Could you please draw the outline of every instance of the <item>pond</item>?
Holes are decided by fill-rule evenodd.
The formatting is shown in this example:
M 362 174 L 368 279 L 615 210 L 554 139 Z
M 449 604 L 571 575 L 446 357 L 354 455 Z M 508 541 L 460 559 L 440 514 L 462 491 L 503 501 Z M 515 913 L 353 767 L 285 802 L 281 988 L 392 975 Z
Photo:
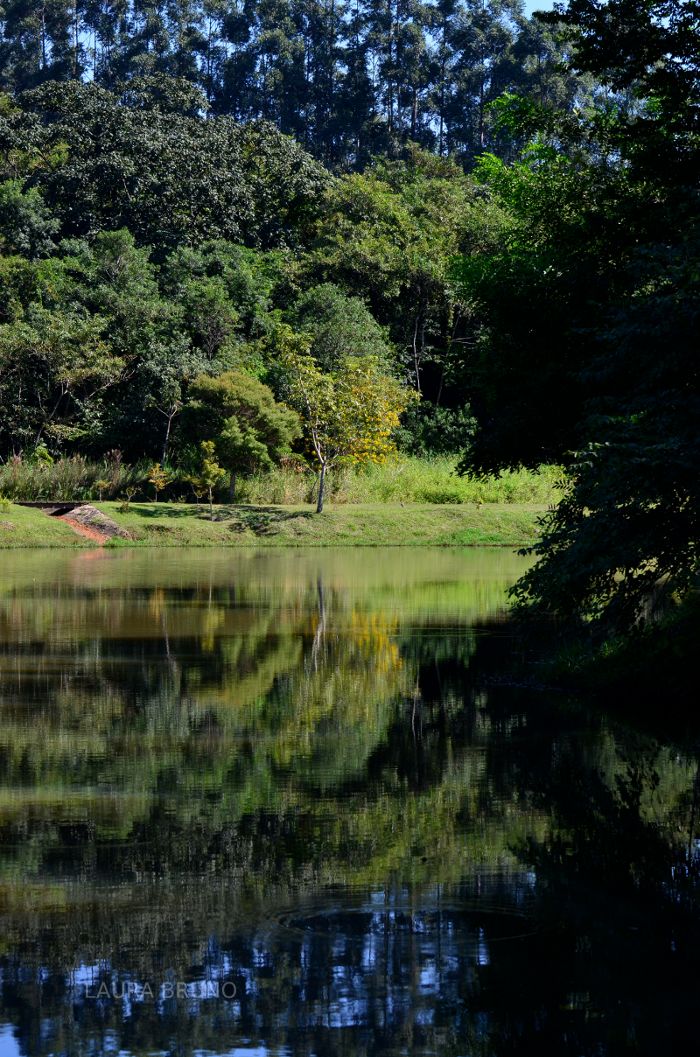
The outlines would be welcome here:
M 700 977 L 697 901 L 700 795 L 697 759 L 691 752 L 617 722 L 589 704 L 560 693 L 511 685 L 502 662 L 515 645 L 505 614 L 506 591 L 526 561 L 503 550 L 399 550 L 157 550 L 5 553 L 0 566 L 0 1056 L 57 1054 L 420 1055 L 666 1055 L 698 1052 L 696 1014 Z

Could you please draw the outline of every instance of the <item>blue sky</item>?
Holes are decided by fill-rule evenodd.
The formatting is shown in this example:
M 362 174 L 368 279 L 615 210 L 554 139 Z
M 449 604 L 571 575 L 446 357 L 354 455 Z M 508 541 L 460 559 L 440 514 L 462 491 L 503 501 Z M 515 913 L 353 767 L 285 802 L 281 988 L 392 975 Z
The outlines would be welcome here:
M 535 10 L 550 10 L 553 6 L 553 0 L 526 0 L 525 4 L 526 12 L 530 13 Z

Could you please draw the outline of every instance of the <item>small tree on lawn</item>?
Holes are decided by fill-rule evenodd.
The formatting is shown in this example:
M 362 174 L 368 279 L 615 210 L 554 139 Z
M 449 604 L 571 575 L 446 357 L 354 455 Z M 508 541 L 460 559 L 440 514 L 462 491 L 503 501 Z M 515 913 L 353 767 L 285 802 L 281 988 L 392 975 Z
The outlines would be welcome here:
M 216 377 L 202 375 L 195 379 L 190 389 L 190 402 L 187 413 L 187 422 L 190 432 L 200 436 L 209 436 L 214 442 L 216 454 L 229 473 L 229 500 L 234 501 L 237 474 L 246 475 L 270 469 L 290 452 L 291 445 L 301 434 L 301 425 L 297 413 L 285 405 L 277 402 L 271 390 L 258 380 L 242 371 L 230 371 Z
M 196 503 L 197 509 L 199 512 L 201 500 L 207 496 L 208 489 L 204 484 L 200 476 L 194 474 L 186 476 L 185 480 L 191 487 Z
M 148 481 L 153 486 L 155 494 L 155 501 L 157 504 L 159 492 L 165 489 L 171 478 L 169 473 L 161 467 L 160 463 L 156 463 L 149 469 Z
M 200 446 L 201 458 L 199 481 L 205 490 L 208 497 L 210 519 L 214 521 L 213 508 L 213 492 L 217 485 L 226 475 L 226 471 L 216 462 L 216 447 L 213 441 L 203 441 Z
M 331 375 L 321 372 L 312 357 L 302 352 L 287 349 L 284 358 L 290 401 L 302 414 L 308 442 L 319 470 L 317 514 L 323 511 L 326 471 L 341 459 L 358 464 L 370 462 L 381 463 L 397 452 L 392 436 L 399 425 L 401 414 L 418 395 L 404 387 L 394 378 L 383 373 L 375 357 L 347 358 Z
M 125 490 L 123 499 L 119 509 L 122 512 L 129 512 L 131 502 L 139 490 L 134 486 L 128 486 Z

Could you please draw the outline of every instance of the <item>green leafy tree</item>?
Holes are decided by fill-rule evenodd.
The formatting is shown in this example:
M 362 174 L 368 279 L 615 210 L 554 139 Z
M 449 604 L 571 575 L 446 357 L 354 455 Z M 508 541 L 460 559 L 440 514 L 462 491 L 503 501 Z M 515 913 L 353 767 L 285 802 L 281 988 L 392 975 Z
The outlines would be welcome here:
M 286 283 L 286 256 L 279 251 L 261 251 L 222 241 L 214 241 L 197 248 L 181 247 L 169 254 L 161 267 L 159 279 L 162 295 L 176 305 L 186 332 L 194 348 L 200 351 L 212 371 L 219 363 L 222 367 L 239 365 L 247 354 L 246 348 L 265 334 L 269 326 L 269 316 L 277 290 Z
M 45 299 L 50 298 L 58 305 L 67 304 L 75 311 L 97 315 L 105 320 L 105 335 L 113 355 L 123 363 L 123 371 L 91 441 L 91 447 L 102 450 L 118 447 L 131 456 L 147 455 L 164 463 L 167 458 L 172 425 L 182 405 L 186 381 L 201 371 L 206 362 L 202 354 L 192 346 L 182 324 L 178 306 L 161 296 L 157 272 L 148 249 L 137 247 L 133 236 L 124 229 L 113 232 L 101 232 L 89 243 L 85 240 L 64 240 L 59 249 L 60 271 L 47 277 Z
M 439 404 L 459 369 L 469 310 L 452 278 L 454 256 L 473 247 L 495 244 L 500 239 L 504 213 L 484 196 L 479 201 L 476 186 L 451 163 L 414 150 L 404 162 L 378 163 L 371 171 L 340 180 L 329 192 L 318 228 L 317 243 L 309 257 L 309 270 L 367 303 L 376 322 L 386 327 L 407 377 L 421 394 Z
M 85 68 L 84 42 L 80 35 L 80 17 L 76 6 L 63 0 L 37 5 L 21 0 L 11 0 L 3 5 L 2 24 L 2 36 L 0 40 L 1 87 L 19 91 L 30 88 L 48 79 L 62 80 L 80 77 Z
M 169 472 L 162 467 L 158 462 L 150 467 L 148 475 L 148 481 L 154 487 L 155 502 L 158 502 L 159 493 L 166 488 L 171 478 Z
M 317 513 L 323 512 L 326 475 L 329 468 L 343 460 L 360 465 L 367 462 L 381 463 L 396 452 L 393 435 L 399 425 L 401 415 L 413 398 L 413 394 L 393 378 L 382 373 L 380 365 L 372 357 L 348 358 L 332 375 L 321 372 L 311 356 L 290 348 L 285 355 L 284 364 L 290 401 L 298 408 L 303 418 L 308 445 L 319 470 Z
M 524 16 L 519 0 L 274 0 L 228 6 L 221 0 L 185 0 L 168 4 L 155 0 L 140 3 L 52 0 L 36 7 L 26 0 L 6 0 L 0 25 L 0 86 L 17 94 L 54 82 L 64 86 L 84 82 L 113 93 L 126 110 L 151 115 L 154 154 L 159 153 L 161 126 L 179 118 L 199 121 L 202 138 L 213 144 L 222 118 L 231 118 L 245 126 L 244 137 L 258 139 L 258 159 L 271 147 L 278 157 L 295 149 L 290 137 L 334 170 L 363 169 L 375 155 L 394 155 L 410 142 L 471 162 L 481 151 L 501 149 L 489 107 L 505 90 L 537 95 L 572 109 L 576 95 L 569 90 L 574 74 L 563 77 L 555 32 Z M 269 155 L 259 171 L 267 195 L 277 195 L 285 182 L 303 183 L 306 175 L 297 150 L 295 167 L 286 167 L 285 180 L 266 178 L 276 165 Z M 104 145 L 112 167 L 120 150 L 111 128 Z M 184 183 L 192 187 L 187 168 L 179 169 Z M 113 181 L 116 206 L 124 190 Z M 199 167 L 193 157 L 189 161 L 193 176 Z M 148 183 L 141 168 L 141 190 Z M 134 186 L 127 180 L 126 190 L 133 196 Z M 207 113 L 209 130 L 200 120 Z
M 24 181 L 15 179 L 0 183 L 0 251 L 9 254 L 19 254 L 30 259 L 49 255 L 54 248 L 53 236 L 58 232 L 59 224 L 47 208 L 40 192 L 35 188 L 24 189 Z
M 580 118 L 578 134 L 570 122 L 557 142 L 550 127 L 513 166 L 487 157 L 483 175 L 514 217 L 509 236 L 499 252 L 463 262 L 461 274 L 467 296 L 477 303 L 482 329 L 472 377 L 482 427 L 464 467 L 477 473 L 560 458 L 569 471 L 563 500 L 548 517 L 535 552 L 540 559 L 515 589 L 521 602 L 601 634 L 629 633 L 654 614 L 655 600 L 687 597 L 698 576 L 698 478 L 696 473 L 699 408 L 694 326 L 698 310 L 698 263 L 700 256 L 695 184 L 700 153 L 695 121 L 700 96 L 697 77 L 700 34 L 686 4 L 573 1 L 561 20 L 571 33 L 574 68 L 603 77 L 618 94 L 616 101 Z
M 120 378 L 123 362 L 112 354 L 104 337 L 105 319 L 74 312 L 54 311 L 33 307 L 24 320 L 0 325 L 0 399 L 3 409 L 0 444 L 6 452 L 32 449 L 45 440 L 55 449 L 85 441 L 103 412 L 105 396 Z
M 229 371 L 217 377 L 202 375 L 195 379 L 190 388 L 190 400 L 187 410 L 186 431 L 195 436 L 208 435 L 214 443 L 216 454 L 229 473 L 229 499 L 234 500 L 237 475 L 248 475 L 271 468 L 286 454 L 301 432 L 297 413 L 276 401 L 271 390 L 257 379 L 241 371 Z
M 385 331 L 375 320 L 362 300 L 357 297 L 349 296 L 333 284 L 325 283 L 307 290 L 299 299 L 290 314 L 297 329 L 305 332 L 312 336 L 311 352 L 322 371 L 332 371 L 349 357 L 372 356 L 390 371 L 393 365 L 394 355 Z
M 213 441 L 202 441 L 200 445 L 200 463 L 197 478 L 197 484 L 203 488 L 208 497 L 210 520 L 214 521 L 213 504 L 214 491 L 221 480 L 226 477 L 226 470 L 216 462 L 216 447 Z
M 220 238 L 269 246 L 293 243 L 311 215 L 312 205 L 329 180 L 324 170 L 293 141 L 268 124 L 242 128 L 226 117 L 205 118 L 201 115 L 181 114 L 143 97 L 122 99 L 96 85 L 73 83 L 62 85 L 49 83 L 22 97 L 29 127 L 35 115 L 40 119 L 44 149 L 68 147 L 65 160 L 37 176 L 37 182 L 62 225 L 62 234 L 82 236 L 104 229 L 128 228 L 140 245 L 157 244 L 161 252 L 178 245 L 189 245 Z

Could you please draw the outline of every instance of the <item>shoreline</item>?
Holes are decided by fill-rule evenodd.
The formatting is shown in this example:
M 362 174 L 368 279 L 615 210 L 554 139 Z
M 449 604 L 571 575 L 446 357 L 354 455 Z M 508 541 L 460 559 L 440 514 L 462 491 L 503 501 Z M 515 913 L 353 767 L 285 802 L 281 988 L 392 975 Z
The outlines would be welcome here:
M 71 523 L 36 508 L 14 505 L 0 512 L 0 550 L 39 548 L 94 549 L 97 545 L 110 549 L 149 547 L 321 547 L 350 546 L 525 547 L 535 542 L 538 534 L 537 520 L 547 511 L 545 506 L 534 504 L 335 504 L 330 503 L 320 516 L 309 506 L 250 505 L 216 505 L 212 522 L 207 509 L 188 504 L 134 502 L 126 512 L 118 501 L 89 504 L 116 525 L 121 535 L 99 542 L 77 532 Z

